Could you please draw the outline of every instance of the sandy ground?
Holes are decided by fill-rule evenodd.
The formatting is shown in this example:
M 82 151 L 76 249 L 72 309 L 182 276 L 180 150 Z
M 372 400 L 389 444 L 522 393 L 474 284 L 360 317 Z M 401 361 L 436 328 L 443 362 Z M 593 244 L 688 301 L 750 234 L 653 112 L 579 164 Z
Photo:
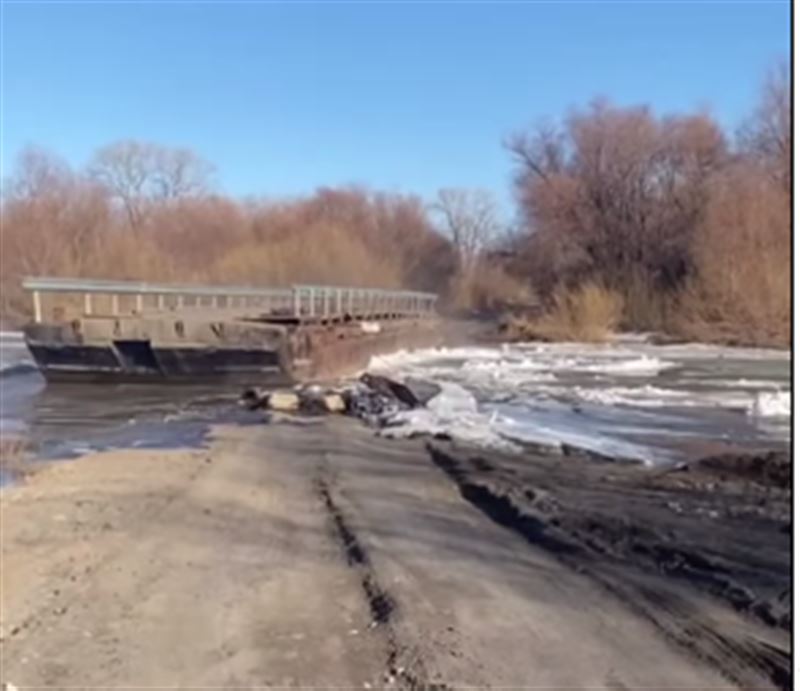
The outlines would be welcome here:
M 788 494 L 764 481 L 764 494 L 736 494 L 743 485 L 729 465 L 657 477 L 640 469 L 532 453 L 522 457 L 487 456 L 442 442 L 380 440 L 353 420 L 330 419 L 218 428 L 209 450 L 112 452 L 48 466 L 21 485 L 2 490 L 2 680 L 18 686 L 129 688 L 333 687 L 378 688 L 524 687 L 545 689 L 789 688 L 789 576 Z

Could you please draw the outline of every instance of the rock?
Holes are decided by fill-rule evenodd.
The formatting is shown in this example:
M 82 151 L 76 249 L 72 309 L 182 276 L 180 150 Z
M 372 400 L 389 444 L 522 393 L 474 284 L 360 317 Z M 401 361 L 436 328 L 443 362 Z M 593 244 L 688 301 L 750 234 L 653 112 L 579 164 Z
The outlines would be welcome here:
M 294 412 L 300 409 L 300 398 L 297 393 L 290 391 L 275 391 L 270 394 L 267 400 L 267 405 L 270 409 L 285 412 Z
M 307 415 L 322 415 L 329 412 L 325 400 L 325 393 L 317 387 L 311 387 L 309 388 L 300 390 L 299 394 L 300 404 L 300 410 Z
M 347 414 L 357 417 L 372 425 L 381 425 L 390 417 L 404 407 L 400 405 L 396 398 L 392 396 L 386 396 L 360 383 L 342 393 Z
M 267 405 L 268 395 L 260 390 L 255 388 L 244 390 L 239 400 L 240 405 L 249 410 L 264 409 Z
M 344 398 L 339 393 L 329 393 L 321 397 L 324 403 L 327 411 L 331 413 L 343 413 L 346 409 Z
M 407 407 L 412 408 L 421 406 L 420 402 L 409 387 L 401 383 L 384 376 L 365 373 L 359 378 L 361 382 L 374 391 L 387 397 L 396 399 Z
M 402 383 L 384 376 L 365 373 L 358 382 L 350 384 L 344 389 L 338 390 L 314 384 L 300 386 L 293 390 L 281 390 L 268 393 L 255 388 L 244 391 L 240 398 L 240 404 L 250 410 L 266 408 L 272 411 L 317 415 L 346 413 L 360 418 L 371 424 L 381 425 L 396 412 L 422 406 L 441 392 L 441 387 L 425 380 L 409 379 L 407 383 Z

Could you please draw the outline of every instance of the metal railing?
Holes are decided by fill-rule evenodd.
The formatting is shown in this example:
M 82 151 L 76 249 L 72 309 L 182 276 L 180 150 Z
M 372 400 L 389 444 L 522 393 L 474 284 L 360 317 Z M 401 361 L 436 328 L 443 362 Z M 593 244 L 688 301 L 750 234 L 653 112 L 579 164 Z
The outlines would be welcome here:
M 82 297 L 82 313 L 88 316 L 99 313 L 97 296 L 105 296 L 110 302 L 107 314 L 113 316 L 196 309 L 234 311 L 243 315 L 283 317 L 301 320 L 332 320 L 345 318 L 374 319 L 410 316 L 430 316 L 434 314 L 437 296 L 432 293 L 334 286 L 298 285 L 287 288 L 244 286 L 165 284 L 143 282 L 35 277 L 23 279 L 23 287 L 32 293 L 34 320 L 41 323 L 43 314 L 42 296 L 49 293 Z M 121 306 L 124 299 L 133 305 L 126 310 Z

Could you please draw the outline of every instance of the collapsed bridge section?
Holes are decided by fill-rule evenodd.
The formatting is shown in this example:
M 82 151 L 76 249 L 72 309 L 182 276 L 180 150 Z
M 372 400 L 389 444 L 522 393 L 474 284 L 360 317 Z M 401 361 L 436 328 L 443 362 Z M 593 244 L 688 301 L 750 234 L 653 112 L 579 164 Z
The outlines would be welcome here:
M 335 286 L 298 285 L 286 288 L 166 284 L 138 282 L 51 278 L 26 278 L 23 284 L 33 297 L 33 321 L 24 328 L 26 342 L 43 375 L 50 380 L 196 381 L 211 378 L 288 382 L 343 373 L 364 367 L 370 356 L 399 348 L 434 345 L 441 335 L 436 310 L 437 295 L 422 292 Z

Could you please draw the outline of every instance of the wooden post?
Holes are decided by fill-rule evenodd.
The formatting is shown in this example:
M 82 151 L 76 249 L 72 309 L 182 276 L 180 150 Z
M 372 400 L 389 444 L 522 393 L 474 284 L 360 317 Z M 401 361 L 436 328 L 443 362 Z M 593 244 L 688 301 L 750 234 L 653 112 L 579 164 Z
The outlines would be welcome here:
M 119 299 L 117 294 L 112 294 L 112 315 L 117 316 L 119 312 Z
M 92 301 L 90 293 L 84 293 L 84 312 L 87 316 L 92 314 Z
M 137 294 L 136 297 L 136 309 L 137 313 L 141 313 L 143 310 L 143 295 L 141 294 Z

